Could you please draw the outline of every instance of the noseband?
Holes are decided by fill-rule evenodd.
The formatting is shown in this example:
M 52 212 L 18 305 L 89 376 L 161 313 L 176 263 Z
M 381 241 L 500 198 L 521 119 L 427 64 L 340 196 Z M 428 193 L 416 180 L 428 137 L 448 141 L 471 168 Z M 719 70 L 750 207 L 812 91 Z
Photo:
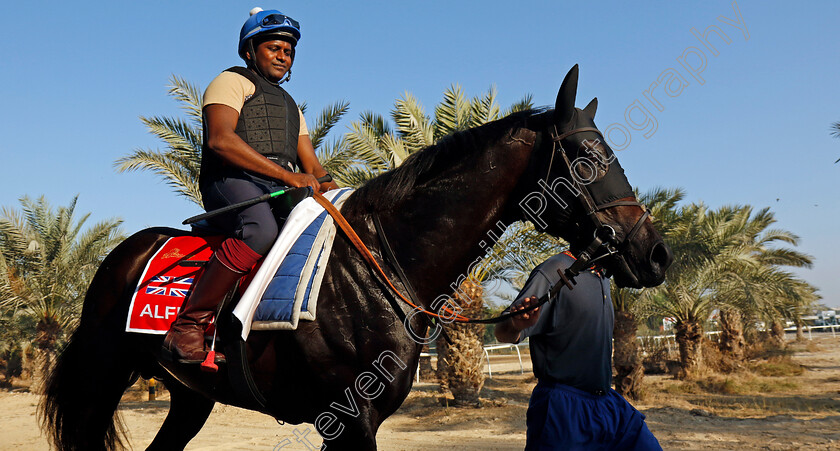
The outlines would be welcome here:
M 619 200 L 600 204 L 596 203 L 586 183 L 579 182 L 575 176 L 571 177 L 577 189 L 577 197 L 581 203 L 587 216 L 595 226 L 592 242 L 575 256 L 576 260 L 564 273 L 558 272 L 563 282 L 571 290 L 576 282 L 574 278 L 583 270 L 590 267 L 598 261 L 611 257 L 615 258 L 624 271 L 631 277 L 634 284 L 638 284 L 638 280 L 626 261 L 625 254 L 630 243 L 640 230 L 644 222 L 651 214 L 646 206 L 635 200 Z M 597 212 L 619 206 L 637 206 L 641 208 L 643 213 L 623 240 L 619 241 L 614 228 L 610 225 L 605 223 L 598 217 Z M 554 152 L 559 151 L 568 170 L 570 175 L 574 174 L 572 164 L 561 143 L 563 139 L 580 132 L 594 132 L 605 142 L 603 135 L 596 127 L 583 127 L 559 134 L 555 126 L 554 131 L 551 135 L 553 143 L 551 160 L 546 178 L 550 176 Z

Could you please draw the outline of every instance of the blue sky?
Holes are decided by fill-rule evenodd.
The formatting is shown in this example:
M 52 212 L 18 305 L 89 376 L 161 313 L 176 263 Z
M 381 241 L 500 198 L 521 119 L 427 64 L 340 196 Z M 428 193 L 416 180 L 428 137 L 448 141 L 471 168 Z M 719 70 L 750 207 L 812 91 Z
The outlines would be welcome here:
M 495 85 L 504 107 L 531 93 L 537 105 L 552 105 L 563 76 L 574 63 L 580 64 L 578 107 L 599 97 L 598 124 L 603 131 L 627 129 L 631 142 L 618 154 L 632 184 L 644 190 L 657 186 L 685 188 L 689 201 L 705 201 L 708 205 L 741 204 L 773 208 L 779 226 L 802 237 L 800 249 L 816 257 L 815 268 L 798 273 L 821 289 L 825 304 L 840 307 L 837 180 L 840 173 L 840 140 L 829 136 L 830 123 L 840 120 L 840 42 L 835 31 L 840 20 L 840 2 L 815 0 L 799 7 L 790 2 L 738 0 L 741 21 L 731 1 L 679 2 L 560 1 L 282 2 L 277 4 L 214 0 L 210 1 L 80 2 L 6 3 L 0 15 L 0 110 L 1 206 L 17 207 L 20 195 L 45 196 L 54 206 L 65 205 L 78 193 L 78 212 L 92 212 L 91 221 L 120 216 L 128 233 L 150 226 L 179 226 L 182 219 L 200 212 L 197 206 L 177 196 L 152 173 L 117 174 L 112 162 L 136 148 L 156 148 L 160 145 L 144 128 L 137 116 L 180 115 L 177 104 L 165 94 L 169 76 L 175 74 L 204 87 L 223 69 L 240 63 L 236 54 L 237 34 L 251 7 L 277 8 L 301 21 L 303 34 L 288 89 L 298 101 L 307 101 L 310 123 L 321 108 L 341 99 L 350 101 L 351 111 L 332 137 L 344 132 L 348 122 L 367 110 L 388 114 L 395 100 L 408 90 L 420 99 L 429 114 L 448 86 L 458 82 L 471 97 Z M 692 34 L 692 27 L 702 36 L 710 26 L 717 26 L 728 42 L 712 30 L 707 39 L 718 55 Z M 622 142 L 620 131 L 609 135 L 614 145 Z M 680 60 L 692 68 L 706 67 L 694 77 Z M 637 131 L 628 121 L 649 124 Z M 673 77 L 667 94 L 662 82 Z

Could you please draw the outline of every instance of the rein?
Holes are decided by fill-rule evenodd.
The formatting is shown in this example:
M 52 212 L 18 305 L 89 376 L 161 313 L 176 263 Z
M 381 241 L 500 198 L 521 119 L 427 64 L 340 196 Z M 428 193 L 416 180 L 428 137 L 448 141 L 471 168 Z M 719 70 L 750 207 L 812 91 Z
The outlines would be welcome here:
M 323 207 L 334 219 L 336 223 L 345 233 L 351 242 L 378 277 L 380 277 L 384 283 L 406 303 L 425 314 L 446 320 L 454 319 L 455 321 L 468 322 L 469 318 L 463 316 L 453 311 L 447 307 L 444 307 L 444 311 L 449 315 L 446 316 L 431 312 L 417 305 L 400 292 L 394 285 L 385 273 L 370 251 L 362 241 L 349 223 L 335 206 L 321 194 L 316 192 L 313 196 L 317 203 Z
M 484 324 L 497 323 L 536 309 L 557 295 L 563 287 L 574 289 L 575 277 L 582 271 L 592 266 L 600 260 L 613 256 L 619 258 L 623 265 L 628 266 L 623 253 L 650 214 L 649 210 L 638 201 L 620 200 L 598 205 L 585 185 L 575 180 L 578 190 L 578 198 L 586 209 L 586 214 L 595 225 L 595 230 L 592 242 L 577 255 L 571 255 L 576 261 L 563 272 L 558 270 L 562 283 L 557 283 L 534 304 L 522 310 L 505 313 L 495 317 L 480 319 L 474 319 L 463 316 L 444 305 L 442 309 L 445 315 L 429 311 L 408 298 L 418 299 L 414 291 L 390 248 L 378 217 L 374 215 L 374 227 L 386 247 L 387 255 L 408 292 L 408 297 L 397 289 L 359 236 L 337 208 L 321 194 L 317 192 L 313 194 L 314 199 L 330 214 L 379 279 L 386 285 L 404 302 L 430 317 L 435 317 L 447 321 Z M 615 229 L 598 218 L 597 212 L 619 206 L 638 206 L 644 211 L 631 230 L 621 242 L 617 239 Z M 601 132 L 594 127 L 583 127 L 557 135 L 556 130 L 552 135 L 553 146 L 551 163 L 546 177 L 550 176 L 554 153 L 559 149 L 570 174 L 573 170 L 572 165 L 561 144 L 562 139 L 580 132 L 595 132 L 603 139 Z M 628 271 L 632 278 L 636 278 L 632 271 Z
M 442 315 L 427 310 L 413 302 L 399 291 L 394 285 L 378 263 L 373 255 L 346 219 L 336 207 L 321 194 L 316 192 L 313 196 L 317 203 L 323 207 L 334 219 L 337 225 L 343 230 L 354 246 L 360 253 L 369 266 L 380 279 L 400 298 L 406 303 L 426 315 L 448 321 L 452 320 L 463 323 L 497 323 L 505 320 L 513 316 L 528 312 L 537 308 L 556 295 L 564 285 L 558 284 L 550 289 L 537 303 L 525 309 L 512 313 L 507 313 L 496 317 L 484 319 L 472 319 L 459 314 L 444 305 L 442 309 L 447 315 Z M 392 255 L 391 259 L 399 275 L 404 278 L 404 272 L 396 260 Z M 381 237 L 387 242 L 377 217 L 375 220 L 375 224 Z M 405 283 L 410 295 L 414 294 L 410 284 Z

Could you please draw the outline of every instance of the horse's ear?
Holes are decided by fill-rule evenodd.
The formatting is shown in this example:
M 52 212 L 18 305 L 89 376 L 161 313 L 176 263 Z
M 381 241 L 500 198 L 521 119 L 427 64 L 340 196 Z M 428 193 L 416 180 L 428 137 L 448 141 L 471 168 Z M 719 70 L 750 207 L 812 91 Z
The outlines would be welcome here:
M 578 80 L 578 66 L 576 63 L 567 74 L 559 90 L 555 105 L 555 117 L 559 125 L 564 125 L 572 119 L 575 111 L 575 103 Z
M 585 112 L 593 119 L 594 119 L 596 112 L 598 104 L 597 96 L 590 101 L 590 103 L 582 110 Z

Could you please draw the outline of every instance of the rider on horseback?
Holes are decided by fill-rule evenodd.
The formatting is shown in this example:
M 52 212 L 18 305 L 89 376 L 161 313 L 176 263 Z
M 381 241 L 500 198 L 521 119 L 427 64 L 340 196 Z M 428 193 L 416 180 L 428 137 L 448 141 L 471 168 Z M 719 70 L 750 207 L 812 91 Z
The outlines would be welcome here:
M 303 116 L 293 99 L 279 84 L 289 80 L 297 43 L 301 36 L 298 22 L 278 11 L 255 8 L 241 29 L 238 50 L 248 68 L 234 67 L 223 72 L 212 81 L 205 92 L 203 106 L 204 137 L 199 183 L 205 208 L 209 211 L 278 190 L 285 186 L 306 187 L 322 191 L 337 188 L 335 183 L 319 183 L 316 178 L 327 174 L 317 159 Z M 212 217 L 212 225 L 226 232 L 227 238 L 211 258 L 166 336 L 163 344 L 164 355 L 183 363 L 200 363 L 206 358 L 204 335 L 219 303 L 240 277 L 246 275 L 259 259 L 269 251 L 279 233 L 280 228 L 268 204 L 262 202 L 229 214 Z M 216 362 L 224 361 L 224 356 L 216 352 Z M 294 172 L 296 167 L 301 168 L 303 173 Z

